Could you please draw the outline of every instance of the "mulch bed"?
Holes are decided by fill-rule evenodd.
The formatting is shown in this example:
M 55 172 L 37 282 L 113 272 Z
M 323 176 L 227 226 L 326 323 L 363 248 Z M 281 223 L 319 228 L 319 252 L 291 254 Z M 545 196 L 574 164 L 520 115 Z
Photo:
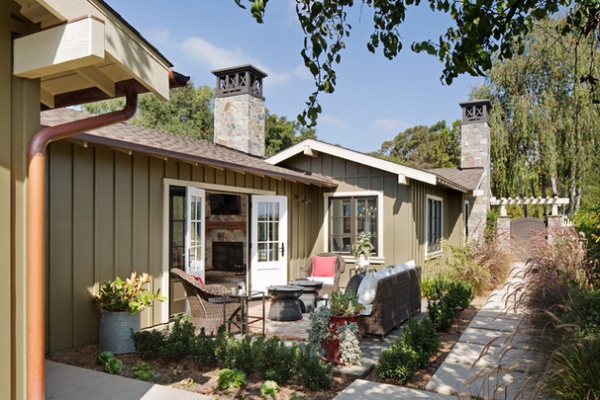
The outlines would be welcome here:
M 219 370 L 201 371 L 190 361 L 166 364 L 156 360 L 145 362 L 152 366 L 155 372 L 160 373 L 160 379 L 157 383 L 211 396 L 215 399 L 262 399 L 260 393 L 261 377 L 257 374 L 251 374 L 247 376 L 248 385 L 241 389 L 219 390 L 217 384 Z M 426 369 L 418 371 L 413 381 L 405 386 L 418 389 L 424 389 L 426 385 L 452 348 L 460 336 L 456 322 L 449 331 L 440 333 L 441 343 L 440 351 L 430 359 L 430 364 Z M 277 398 L 281 400 L 304 399 L 324 400 L 333 398 L 347 386 L 353 382 L 354 378 L 346 376 L 335 376 L 334 381 L 330 389 L 326 391 L 312 392 L 298 385 L 288 384 L 282 386 Z M 76 349 L 57 353 L 47 356 L 50 360 L 75 366 L 101 371 L 103 367 L 97 363 L 96 358 L 98 351 L 97 344 L 90 344 Z M 123 371 L 120 376 L 134 378 L 133 367 L 143 362 L 135 353 L 117 356 L 123 363 Z M 460 314 L 460 327 L 464 330 L 483 303 L 484 299 L 476 298 L 472 305 Z M 364 379 L 396 385 L 396 381 L 380 380 L 374 370 Z

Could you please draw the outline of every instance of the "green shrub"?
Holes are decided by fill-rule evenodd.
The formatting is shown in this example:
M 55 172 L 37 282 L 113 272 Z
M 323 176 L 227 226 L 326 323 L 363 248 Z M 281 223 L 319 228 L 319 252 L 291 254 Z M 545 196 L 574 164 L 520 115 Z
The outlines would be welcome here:
M 447 293 L 450 286 L 452 282 L 446 275 L 440 275 L 430 280 L 429 284 L 428 282 L 429 287 L 427 290 L 427 296 L 424 292 L 424 296 L 429 299 L 438 300 L 445 294 Z
M 232 337 L 228 339 L 223 361 L 223 365 L 228 368 L 237 369 L 249 372 L 253 369 L 253 364 L 251 348 L 251 337 L 246 335 L 240 341 Z
M 272 337 L 266 340 L 262 337 L 259 337 L 253 341 L 251 352 L 254 368 L 267 380 L 272 380 L 278 383 L 284 383 L 291 379 L 297 371 L 296 354 L 300 349 L 295 343 L 290 347 L 288 347 L 276 337 Z
M 98 355 L 96 359 L 100 364 L 104 364 L 111 359 L 115 358 L 115 356 L 112 352 L 108 351 L 103 351 Z
M 122 371 L 122 361 L 117 359 L 118 358 L 112 358 L 107 361 L 104 365 L 104 367 L 105 371 L 111 374 L 120 374 Z
M 160 380 L 160 374 L 156 373 L 150 365 L 145 363 L 139 365 L 134 367 L 133 368 L 134 375 L 136 379 L 149 382 L 154 382 Z
M 425 367 L 431 356 L 437 353 L 440 345 L 440 337 L 432 323 L 429 319 L 418 321 L 414 319 L 410 319 L 407 326 L 402 331 L 401 341 L 408 347 L 413 349 L 417 352 L 419 368 Z
M 161 350 L 164 346 L 165 342 L 165 334 L 157 330 L 150 330 L 148 331 L 140 331 L 132 333 L 132 338 L 136 351 L 143 360 L 152 360 L 158 358 Z
M 440 331 L 445 331 L 450 328 L 458 313 L 457 306 L 464 310 L 469 306 L 474 297 L 474 291 L 471 283 L 462 280 L 452 281 L 445 278 L 435 278 L 433 285 L 433 296 L 428 301 L 428 308 L 429 318 L 435 328 Z
M 261 394 L 264 398 L 270 397 L 275 398 L 278 393 L 280 389 L 278 383 L 272 380 L 267 380 L 262 383 L 260 388 Z
M 218 377 L 217 383 L 219 388 L 223 390 L 231 388 L 239 388 L 247 384 L 245 372 L 241 371 L 241 370 L 225 368 L 220 371 Z
M 439 331 L 447 331 L 451 326 L 456 316 L 456 311 L 455 307 L 453 307 L 446 301 L 442 298 L 442 299 L 437 301 L 433 300 L 428 300 L 428 310 L 429 318 L 433 326 Z
M 216 341 L 211 337 L 206 335 L 204 328 L 202 328 L 199 335 L 197 335 L 191 343 L 190 350 L 190 356 L 198 368 L 205 370 L 212 369 L 218 365 L 218 360 L 215 352 L 216 350 Z
M 388 349 L 383 350 L 376 366 L 376 372 L 378 377 L 382 379 L 393 379 L 402 384 L 409 382 L 417 371 L 419 364 L 419 356 L 416 351 L 400 341 L 397 341 Z
M 234 336 L 230 335 L 228 336 L 226 332 L 225 325 L 221 325 L 218 329 L 214 342 L 215 342 L 215 354 L 218 360 L 223 360 L 227 349 L 228 338 Z
M 443 297 L 450 307 L 459 307 L 464 310 L 469 306 L 474 297 L 474 290 L 472 286 L 468 281 L 461 280 L 451 282 L 448 288 L 447 292 Z
M 122 361 L 117 359 L 113 353 L 109 351 L 103 351 L 98 355 L 97 360 L 100 364 L 104 366 L 105 372 L 112 374 L 120 374 L 122 371 Z
M 172 328 L 166 336 L 163 347 L 160 349 L 159 353 L 162 360 L 166 363 L 172 361 L 177 361 L 181 360 L 189 355 L 189 350 L 192 346 L 192 342 L 195 337 L 195 326 L 186 318 L 176 317 Z
M 317 354 L 313 352 L 310 346 L 306 346 L 304 350 L 300 350 L 297 354 L 298 360 L 297 362 L 299 371 L 298 378 L 299 383 L 310 390 L 316 391 L 329 389 L 332 381 L 332 365 L 328 363 L 324 363 Z

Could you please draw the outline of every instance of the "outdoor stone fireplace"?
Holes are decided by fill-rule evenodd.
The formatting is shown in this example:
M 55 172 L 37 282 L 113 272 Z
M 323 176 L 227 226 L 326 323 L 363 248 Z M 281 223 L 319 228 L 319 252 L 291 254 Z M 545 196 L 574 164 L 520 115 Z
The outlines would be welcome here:
M 245 273 L 244 246 L 245 242 L 217 242 L 212 242 L 212 262 L 213 270 L 240 273 Z
M 207 197 L 206 230 L 206 255 L 207 270 L 221 271 L 242 274 L 246 271 L 248 240 L 247 235 L 248 213 L 248 197 L 244 195 L 210 193 Z

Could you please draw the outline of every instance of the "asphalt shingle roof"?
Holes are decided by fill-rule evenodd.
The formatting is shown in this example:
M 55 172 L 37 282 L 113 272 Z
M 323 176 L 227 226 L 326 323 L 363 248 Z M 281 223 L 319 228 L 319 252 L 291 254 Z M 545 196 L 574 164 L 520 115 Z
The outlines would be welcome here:
M 332 187 L 337 185 L 329 178 L 321 175 L 303 171 L 298 171 L 269 164 L 262 158 L 253 156 L 224 146 L 193 138 L 186 137 L 145 127 L 141 127 L 127 122 L 123 122 L 76 135 L 73 139 L 136 151 L 158 156 L 172 158 L 192 163 L 199 163 L 215 167 L 228 169 L 321 186 Z M 41 126 L 53 126 L 89 117 L 89 113 L 72 109 L 65 108 L 41 112 Z
M 484 170 L 483 168 L 467 168 L 463 169 L 457 168 L 437 168 L 427 170 L 427 171 L 435 174 L 443 179 L 454 183 L 470 191 L 477 190 L 481 181 Z

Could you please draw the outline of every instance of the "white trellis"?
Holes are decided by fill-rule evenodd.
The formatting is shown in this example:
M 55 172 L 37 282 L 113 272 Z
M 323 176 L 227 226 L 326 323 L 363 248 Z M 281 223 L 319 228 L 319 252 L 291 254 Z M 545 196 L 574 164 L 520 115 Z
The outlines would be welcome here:
M 501 205 L 500 216 L 506 216 L 506 205 L 552 205 L 552 210 L 551 215 L 558 215 L 558 205 L 564 205 L 569 204 L 569 198 L 550 197 L 512 198 L 499 198 L 493 197 L 489 200 L 491 205 Z

